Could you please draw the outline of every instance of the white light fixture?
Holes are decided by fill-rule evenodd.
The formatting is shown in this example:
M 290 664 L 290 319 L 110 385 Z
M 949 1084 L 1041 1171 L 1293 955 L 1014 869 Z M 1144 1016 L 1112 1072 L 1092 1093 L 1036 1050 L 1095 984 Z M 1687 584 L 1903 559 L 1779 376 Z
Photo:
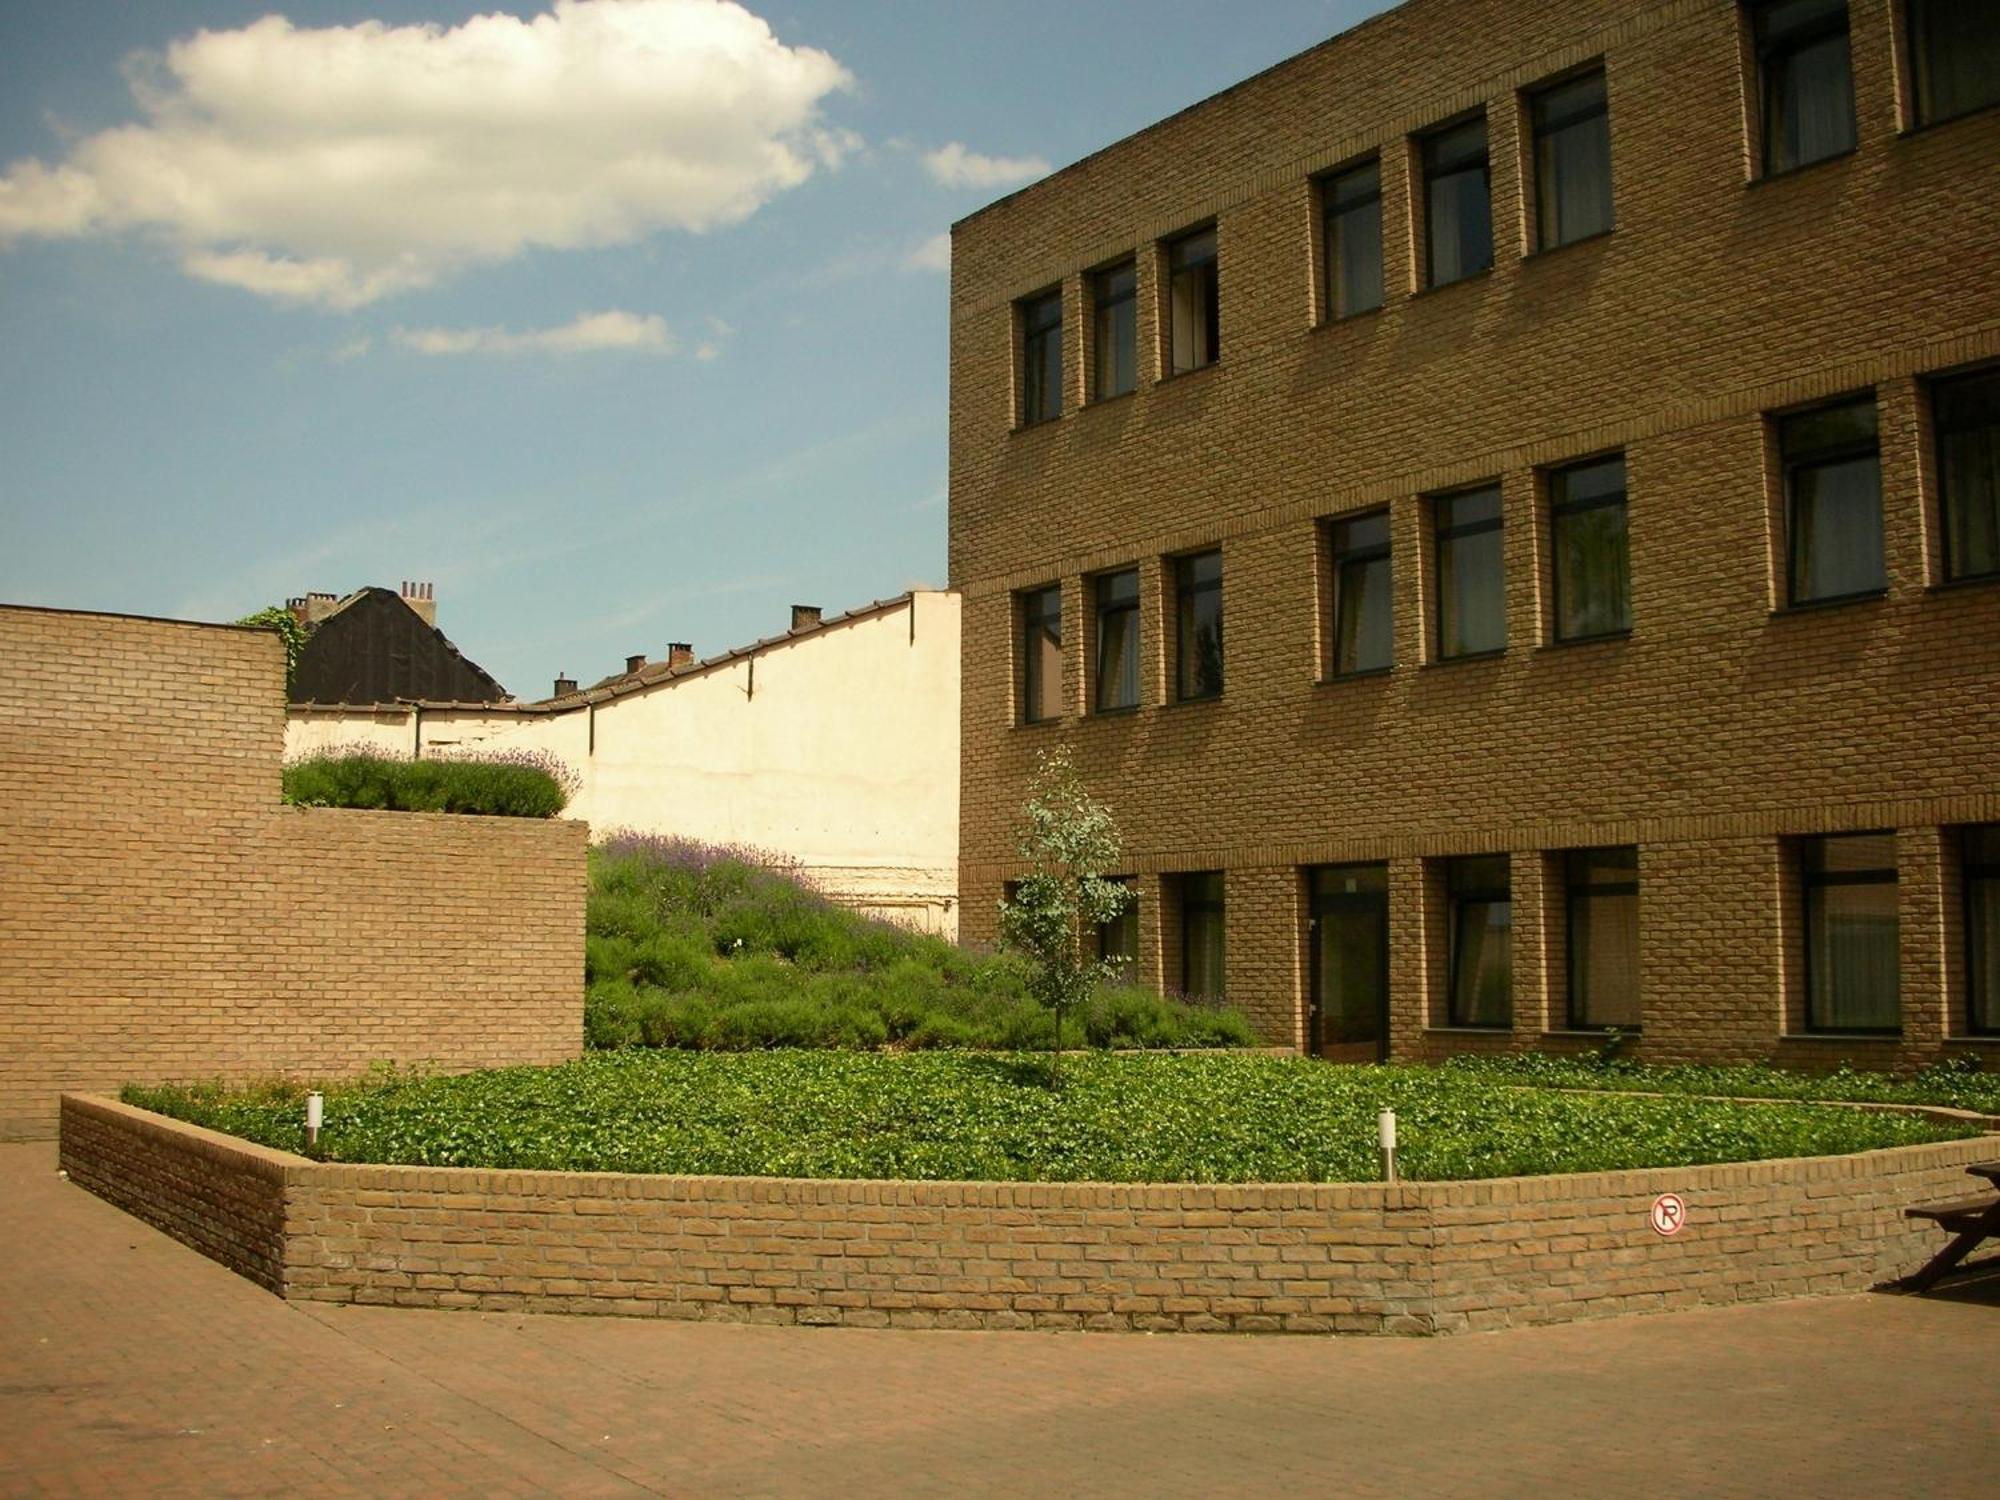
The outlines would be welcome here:
M 1383 1163 L 1385 1180 L 1394 1186 L 1398 1181 L 1397 1158 L 1397 1121 L 1394 1109 L 1384 1108 L 1378 1113 L 1378 1137 Z
M 308 1149 L 316 1148 L 323 1121 L 324 1103 L 323 1094 L 313 1090 L 306 1097 L 306 1114 L 305 1123 Z

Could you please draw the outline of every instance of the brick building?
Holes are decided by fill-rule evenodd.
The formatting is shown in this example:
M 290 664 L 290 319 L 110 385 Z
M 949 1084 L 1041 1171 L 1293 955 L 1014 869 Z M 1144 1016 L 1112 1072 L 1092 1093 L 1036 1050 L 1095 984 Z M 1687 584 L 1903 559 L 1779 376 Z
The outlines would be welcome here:
M 961 931 L 985 940 L 1013 860 L 1010 826 L 1038 750 L 1064 742 L 1124 826 L 1138 919 L 1109 936 L 1166 988 L 1224 992 L 1274 1040 L 1345 1058 L 1587 1044 L 1615 1024 L 1643 1056 L 1912 1065 L 1958 1049 L 2000 1057 L 2000 84 L 2000 5 L 1924 0 L 1413 1 L 995 203 L 953 232 L 950 581 L 963 595 Z

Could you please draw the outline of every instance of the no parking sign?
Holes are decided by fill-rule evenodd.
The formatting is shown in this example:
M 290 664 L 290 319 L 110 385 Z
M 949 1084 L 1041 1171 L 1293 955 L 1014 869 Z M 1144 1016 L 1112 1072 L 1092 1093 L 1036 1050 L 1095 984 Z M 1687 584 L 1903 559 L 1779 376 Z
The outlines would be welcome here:
M 1669 1237 L 1678 1233 L 1685 1223 L 1687 1206 L 1678 1194 L 1666 1193 L 1657 1197 L 1652 1204 L 1649 1216 L 1651 1226 L 1655 1232 L 1664 1237 Z

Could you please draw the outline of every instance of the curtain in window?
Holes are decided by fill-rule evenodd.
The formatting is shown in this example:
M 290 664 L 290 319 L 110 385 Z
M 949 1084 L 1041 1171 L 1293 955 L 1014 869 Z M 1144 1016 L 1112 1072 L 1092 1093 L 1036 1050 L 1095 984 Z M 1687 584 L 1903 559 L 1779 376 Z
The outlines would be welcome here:
M 1439 548 L 1441 579 L 1440 604 L 1441 656 L 1450 657 L 1504 649 L 1505 619 L 1503 532 L 1497 529 L 1441 541 Z
M 1549 89 L 1535 97 L 1534 112 L 1539 235 L 1542 248 L 1559 246 L 1612 228 L 1611 151 L 1604 76 L 1601 71 Z
M 1819 920 L 1813 924 L 1815 945 L 1809 960 L 1814 990 L 1813 1025 L 1828 1030 L 1892 1029 L 1899 1024 L 1897 890 L 1893 883 L 1826 886 L 1816 891 Z
M 1836 462 L 1797 468 L 1793 473 L 1793 602 L 1832 598 L 1879 590 L 1886 586 L 1881 516 L 1879 458 L 1872 454 Z
M 1452 1005 L 1453 1024 L 1472 1026 L 1506 1026 L 1511 1018 L 1511 902 L 1507 900 L 1464 900 L 1457 902 Z
M 1630 571 L 1626 508 L 1623 504 L 1608 504 L 1558 517 L 1557 596 L 1560 604 L 1559 637 L 1571 639 L 1618 632 L 1630 629 Z
M 1348 673 L 1376 670 L 1392 665 L 1393 656 L 1390 560 L 1386 556 L 1343 562 L 1338 575 L 1337 672 Z
M 2000 1033 L 2000 872 L 1974 875 L 1967 883 L 1967 915 L 1968 999 L 1972 1029 L 1982 1033 Z M 1996 852 L 2000 852 L 2000 837 L 1994 837 Z
M 1570 907 L 1572 964 L 1572 1008 L 1579 1025 L 1593 1028 L 1610 1026 L 1637 1027 L 1640 1023 L 1638 971 L 1638 895 L 1601 893 L 1576 899 Z
M 1136 387 L 1136 268 L 1130 263 L 1099 274 L 1094 281 L 1095 329 L 1095 398 L 1105 399 L 1131 391 Z
M 1778 173 L 1851 150 L 1856 141 L 1848 35 L 1844 29 L 1772 59 L 1767 69 L 1767 166 Z
M 1190 995 L 1219 999 L 1224 995 L 1226 978 L 1224 933 L 1223 876 L 1217 873 L 1182 876 L 1183 991 Z
M 1423 145 L 1426 185 L 1426 237 L 1428 242 L 1429 284 L 1437 287 L 1487 269 L 1493 264 L 1486 123 L 1483 117 L 1432 136 Z
M 2000 571 L 2000 373 L 1938 385 L 1936 392 L 1940 486 L 1945 513 L 1946 541 L 1951 577 L 1973 577 Z
M 1943 120 L 2000 102 L 2000 7 L 1989 0 L 1910 0 L 1912 50 L 1917 86 L 1917 114 L 1920 124 Z
M 1136 607 L 1118 607 L 1100 613 L 1098 652 L 1098 707 L 1102 710 L 1136 706 L 1139 696 L 1139 614 Z

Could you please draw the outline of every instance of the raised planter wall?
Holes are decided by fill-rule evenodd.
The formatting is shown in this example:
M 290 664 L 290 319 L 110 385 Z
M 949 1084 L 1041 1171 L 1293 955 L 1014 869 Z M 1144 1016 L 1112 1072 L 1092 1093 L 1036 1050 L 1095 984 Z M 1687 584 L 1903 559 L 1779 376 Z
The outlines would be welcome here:
M 1940 1243 L 1935 1229 L 1900 1217 L 1906 1204 L 1967 1191 L 1966 1165 L 2000 1155 L 1993 1137 L 1835 1157 L 1723 1166 L 1412 1185 L 1174 1185 L 943 1183 L 660 1176 L 331 1165 L 235 1141 L 108 1100 L 65 1096 L 61 1156 L 73 1179 L 228 1265 L 239 1244 L 268 1245 L 267 1183 L 282 1191 L 282 1270 L 274 1291 L 296 1300 L 869 1326 L 1269 1332 L 1450 1333 L 1651 1310 L 1862 1289 L 1915 1270 Z M 1647 1214 L 1656 1194 L 1673 1191 L 1687 1200 L 1688 1225 L 1670 1240 L 1653 1232 Z M 188 1229 L 209 1215 L 228 1222 L 207 1236 Z

